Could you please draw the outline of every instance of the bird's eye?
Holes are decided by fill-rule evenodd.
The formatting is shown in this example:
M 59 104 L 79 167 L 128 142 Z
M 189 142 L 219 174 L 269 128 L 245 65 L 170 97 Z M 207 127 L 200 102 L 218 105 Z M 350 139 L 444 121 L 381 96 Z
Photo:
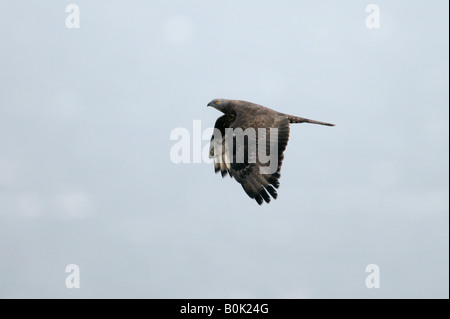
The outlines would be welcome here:
M 218 101 L 214 102 L 218 105 L 220 104 L 220 101 Z

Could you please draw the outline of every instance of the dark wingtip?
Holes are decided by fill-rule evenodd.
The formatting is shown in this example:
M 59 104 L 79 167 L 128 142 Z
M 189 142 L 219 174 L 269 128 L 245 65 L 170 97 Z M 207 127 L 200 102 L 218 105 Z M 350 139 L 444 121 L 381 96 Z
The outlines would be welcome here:
M 267 186 L 269 187 L 266 187 L 267 190 L 274 199 L 277 199 L 278 194 L 277 193 L 275 189 L 270 185 Z
M 263 201 L 264 203 L 262 196 L 258 194 L 259 195 L 256 195 L 254 199 L 256 200 L 259 205 L 262 205 Z
M 261 197 L 262 196 L 266 203 L 270 203 L 271 199 L 270 197 L 265 190 L 264 188 L 260 193 Z

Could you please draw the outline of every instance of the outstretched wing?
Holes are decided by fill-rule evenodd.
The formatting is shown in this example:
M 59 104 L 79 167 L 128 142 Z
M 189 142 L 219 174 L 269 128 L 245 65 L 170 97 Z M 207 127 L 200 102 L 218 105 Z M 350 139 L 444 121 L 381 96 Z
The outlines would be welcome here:
M 261 205 L 264 201 L 269 203 L 272 196 L 275 200 L 277 196 L 276 190 L 279 186 L 279 181 L 282 162 L 289 137 L 289 120 L 285 115 L 281 114 L 260 115 L 252 114 L 253 115 L 233 118 L 228 117 L 225 115 L 219 118 L 216 122 L 217 135 L 212 137 L 211 142 L 210 157 L 214 157 L 214 163 L 216 174 L 219 170 L 224 178 L 227 173 L 241 184 L 244 190 L 250 198 L 254 199 Z M 238 139 L 235 134 L 232 138 L 226 139 L 226 128 L 241 129 L 244 131 L 249 128 L 254 130 L 256 134 L 252 134 L 246 135 L 244 139 Z M 264 155 L 270 155 L 270 160 L 260 157 L 262 151 Z M 232 141 L 232 146 L 227 148 L 227 144 Z M 244 154 L 244 160 L 237 155 Z M 275 150 L 276 154 L 272 154 Z

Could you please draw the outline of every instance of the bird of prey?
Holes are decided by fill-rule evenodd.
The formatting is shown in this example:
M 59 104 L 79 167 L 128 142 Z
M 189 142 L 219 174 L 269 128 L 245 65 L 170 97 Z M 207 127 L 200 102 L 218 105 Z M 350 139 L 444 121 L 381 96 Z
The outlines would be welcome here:
M 253 103 L 239 100 L 215 99 L 207 104 L 224 113 L 225 114 L 216 120 L 214 131 L 210 144 L 210 158 L 214 159 L 215 173 L 221 172 L 222 177 L 229 175 L 241 184 L 246 194 L 260 205 L 264 202 L 269 203 L 272 197 L 277 198 L 276 190 L 279 186 L 280 172 L 285 150 L 289 139 L 290 123 L 309 123 L 330 126 L 335 126 L 333 124 L 317 121 L 281 113 L 266 107 Z

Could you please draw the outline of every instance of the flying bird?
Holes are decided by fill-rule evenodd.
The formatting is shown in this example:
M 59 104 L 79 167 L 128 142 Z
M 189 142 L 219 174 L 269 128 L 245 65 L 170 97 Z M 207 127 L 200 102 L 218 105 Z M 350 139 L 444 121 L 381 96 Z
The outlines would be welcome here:
M 224 113 L 224 115 L 218 118 L 215 124 L 214 133 L 211 138 L 209 156 L 214 159 L 215 173 L 221 172 L 222 177 L 229 175 L 241 184 L 246 194 L 260 205 L 264 202 L 269 203 L 272 198 L 276 199 L 279 186 L 280 172 L 285 150 L 288 143 L 290 128 L 290 123 L 309 123 L 330 126 L 334 126 L 334 124 L 317 121 L 281 113 L 266 107 L 253 103 L 239 100 L 219 99 L 213 99 L 208 105 Z M 273 155 L 269 161 L 266 155 Z

